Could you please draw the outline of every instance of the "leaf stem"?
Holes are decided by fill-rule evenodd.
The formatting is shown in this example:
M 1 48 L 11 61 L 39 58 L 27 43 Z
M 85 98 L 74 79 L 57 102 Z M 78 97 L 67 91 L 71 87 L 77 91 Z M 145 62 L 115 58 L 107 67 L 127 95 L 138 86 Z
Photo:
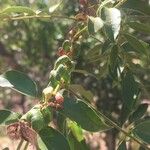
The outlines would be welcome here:
M 87 26 L 86 26 L 83 28 L 78 32 L 74 35 L 73 39 L 77 38 L 79 35 L 87 29 Z
M 77 20 L 73 17 L 62 16 L 56 15 L 42 15 L 44 16 L 40 15 L 32 15 L 30 16 L 26 16 L 12 17 L 8 17 L 4 19 L 8 20 L 6 19 L 11 20 L 20 20 L 27 19 L 31 19 L 42 18 L 40 19 L 45 18 L 50 18 L 48 19 L 55 18 L 67 19 L 75 21 Z
M 124 4 L 127 0 L 122 0 L 118 2 L 115 6 L 115 8 L 117 8 Z
M 16 150 L 20 150 L 22 145 L 24 141 L 25 140 L 21 139 L 18 145 Z
M 99 16 L 99 13 L 103 7 L 107 4 L 111 2 L 111 0 L 105 0 L 105 1 L 101 3 L 101 4 L 98 8 L 96 12 L 97 16 Z
M 30 142 L 26 142 L 24 149 L 25 150 L 27 150 L 29 143 Z
M 99 43 L 103 44 L 104 43 L 97 38 L 92 35 L 89 36 L 91 37 L 99 42 Z

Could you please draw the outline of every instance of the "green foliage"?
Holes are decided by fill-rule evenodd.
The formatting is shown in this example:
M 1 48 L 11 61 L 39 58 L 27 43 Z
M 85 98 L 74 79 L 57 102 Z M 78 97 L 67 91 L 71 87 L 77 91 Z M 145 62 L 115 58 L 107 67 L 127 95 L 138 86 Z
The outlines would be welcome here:
M 68 127 L 69 127 L 73 135 L 76 139 L 76 140 L 80 142 L 80 141 L 84 140 L 82 128 L 79 126 L 78 126 L 76 122 L 68 121 L 67 124 L 68 122 Z
M 106 33 L 109 39 L 113 42 L 114 42 L 117 37 L 119 33 L 121 21 L 121 15 L 120 10 L 119 10 L 115 8 L 108 8 L 104 7 L 102 10 L 102 15 L 101 13 L 102 18 L 105 22 L 104 27 Z
M 89 102 L 93 100 L 93 96 L 92 92 L 85 89 L 85 88 L 78 84 L 71 84 L 69 87 L 70 90 L 75 92 L 75 93 L 80 95 L 84 97 L 83 98 L 87 99 Z
M 124 140 L 119 146 L 117 149 L 118 150 L 127 150 L 126 143 Z
M 69 144 L 68 143 L 64 136 L 59 132 L 56 130 L 50 127 L 46 127 L 48 128 L 45 128 L 39 132 L 38 143 L 39 148 L 42 150 L 44 149 L 45 150 L 49 150 L 53 149 L 58 150 L 62 149 L 63 150 L 70 150 Z
M 139 89 L 138 84 L 135 80 L 133 75 L 131 71 L 130 70 L 128 71 L 127 72 L 123 74 L 122 87 L 122 91 L 123 103 L 122 114 L 121 118 L 121 122 L 123 122 L 127 119 L 129 115 L 135 108 L 135 107 L 137 104 L 138 97 L 139 93 Z
M 33 81 L 26 75 L 21 72 L 13 70 L 11 70 L 6 72 L 0 76 L 0 86 L 3 87 L 8 87 L 13 89 L 23 94 L 28 96 L 37 97 L 38 95 L 38 91 L 36 83 Z
M 70 99 L 66 98 L 64 102 L 64 109 L 60 111 L 62 114 L 74 121 L 78 124 L 84 129 L 88 131 L 94 132 L 99 131 L 103 131 L 111 128 L 110 126 L 105 124 L 104 121 L 104 119 L 99 116 L 98 115 L 92 108 L 85 103 L 85 102 L 78 99 Z
M 150 33 L 150 29 L 149 24 L 146 24 L 138 22 L 129 22 L 128 25 L 132 28 L 139 32 L 149 34 Z
M 148 106 L 148 104 L 144 103 L 146 104 L 142 104 L 138 106 L 138 107 L 133 113 L 130 117 L 129 119 L 131 123 L 132 122 L 136 121 L 144 116 L 147 110 Z
M 142 140 L 148 143 L 150 143 L 150 127 L 149 129 L 150 124 L 150 120 L 149 119 L 144 121 L 143 121 L 135 126 L 135 127 L 132 132 L 134 133 L 132 134 L 134 134 Z
M 148 41 L 150 31 L 148 18 L 150 14 L 148 1 L 127 0 L 118 1 L 114 2 L 110 0 L 98 1 L 55 1 L 36 1 L 30 2 L 8 0 L 0 3 L 2 10 L 0 13 L 1 22 L 0 45 L 0 53 L 3 57 L 0 60 L 0 65 L 2 74 L 0 77 L 0 86 L 13 89 L 24 95 L 39 99 L 39 103 L 34 105 L 30 110 L 21 116 L 8 110 L 0 110 L 0 125 L 11 125 L 19 132 L 24 135 L 22 139 L 30 142 L 35 131 L 38 134 L 37 141 L 39 149 L 57 150 L 86 150 L 90 149 L 84 137 L 84 130 L 91 132 L 104 132 L 107 130 L 111 130 L 111 137 L 114 137 L 113 141 L 119 141 L 119 145 L 116 145 L 110 149 L 126 150 L 126 140 L 131 141 L 135 140 L 143 148 L 148 149 L 147 144 L 150 143 L 149 127 L 150 125 L 148 107 L 147 102 L 142 103 L 143 99 L 149 99 L 150 85 L 149 87 L 150 71 L 149 50 L 150 46 Z M 13 70 L 7 71 L 11 68 L 17 68 L 23 72 L 27 72 L 38 81 L 43 91 L 41 92 L 35 82 L 22 72 Z M 56 127 L 59 131 L 52 128 L 50 122 L 54 120 Z M 14 63 L 5 63 L 9 58 Z M 56 54 L 59 56 L 56 60 Z M 95 108 L 90 105 L 94 104 Z M 19 124 L 11 124 L 15 122 Z M 6 67 L 10 65 L 13 67 Z
M 36 14 L 33 10 L 28 7 L 18 6 L 13 6 L 9 7 L 5 9 L 0 13 L 3 14 L 7 14 L 7 15 L 12 14 L 15 13 L 13 14 L 18 13 L 27 13 L 29 15 L 35 15 Z
M 71 131 L 69 135 L 68 136 L 68 137 L 70 148 L 72 150 L 78 150 L 76 149 L 85 150 L 89 150 L 89 147 L 86 145 L 85 140 L 79 141 L 76 139 L 72 133 Z
M 0 125 L 6 125 L 19 121 L 20 116 L 21 118 L 20 114 L 13 112 L 9 110 L 0 110 Z
M 141 41 L 140 41 L 135 37 L 131 35 L 127 34 L 125 34 L 125 36 L 130 45 L 138 52 L 141 54 L 141 53 L 146 54 L 146 50 L 145 47 Z

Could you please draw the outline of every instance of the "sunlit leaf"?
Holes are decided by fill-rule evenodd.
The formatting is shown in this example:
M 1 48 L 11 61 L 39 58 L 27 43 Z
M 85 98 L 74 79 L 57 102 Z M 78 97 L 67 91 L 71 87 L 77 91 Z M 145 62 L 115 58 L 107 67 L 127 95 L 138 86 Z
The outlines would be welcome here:
M 83 136 L 83 132 L 81 127 L 76 124 L 78 123 L 68 120 L 67 122 L 68 126 L 70 129 L 72 133 L 77 140 L 77 141 L 81 142 L 84 138 Z
M 94 27 L 94 32 L 96 32 L 102 28 L 104 24 L 102 19 L 99 17 L 95 17 L 89 16 L 89 18 L 92 22 Z
M 63 1 L 60 1 L 54 5 L 50 6 L 49 9 L 49 13 L 52 13 L 57 10 L 60 5 L 61 5 Z
M 117 37 L 119 33 L 120 29 L 121 19 L 121 15 L 120 11 L 116 8 L 108 8 L 104 7 L 102 10 L 102 15 L 101 13 L 102 18 L 104 21 L 104 25 L 105 31 L 108 37 L 111 41 L 115 41 L 115 40 Z

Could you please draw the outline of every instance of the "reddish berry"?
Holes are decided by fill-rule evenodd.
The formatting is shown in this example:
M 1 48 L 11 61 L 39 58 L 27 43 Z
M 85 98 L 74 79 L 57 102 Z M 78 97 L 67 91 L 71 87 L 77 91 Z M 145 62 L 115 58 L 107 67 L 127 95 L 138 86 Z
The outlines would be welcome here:
M 65 52 L 63 48 L 61 46 L 58 50 L 57 55 L 60 56 L 65 55 Z
M 62 93 L 61 95 L 58 91 L 55 96 L 55 99 L 56 103 L 61 104 L 64 102 L 64 97 L 62 95 Z
M 87 0 L 79 0 L 79 4 L 82 5 L 86 5 L 87 4 Z

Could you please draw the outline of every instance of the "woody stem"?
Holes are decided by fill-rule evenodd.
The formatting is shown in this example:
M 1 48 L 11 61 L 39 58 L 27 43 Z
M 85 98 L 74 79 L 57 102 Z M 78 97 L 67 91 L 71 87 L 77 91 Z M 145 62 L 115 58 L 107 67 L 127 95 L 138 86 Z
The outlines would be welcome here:
M 21 147 L 24 141 L 25 140 L 21 139 L 18 145 L 16 150 L 21 150 Z

